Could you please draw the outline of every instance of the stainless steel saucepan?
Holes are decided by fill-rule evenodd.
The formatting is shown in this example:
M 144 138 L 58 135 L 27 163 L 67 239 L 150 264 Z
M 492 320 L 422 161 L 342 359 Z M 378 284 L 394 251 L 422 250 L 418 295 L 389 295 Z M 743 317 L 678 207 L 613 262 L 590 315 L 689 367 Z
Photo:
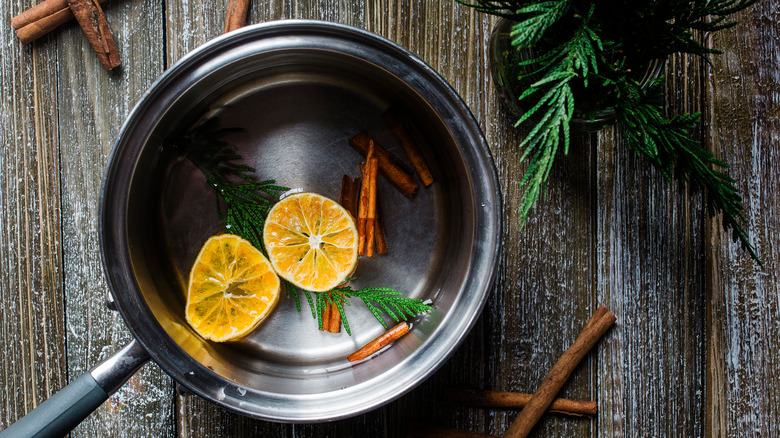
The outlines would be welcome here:
M 100 224 L 102 259 L 114 306 L 121 314 L 136 340 L 75 381 L 5 431 L 1 436 L 55 436 L 67 433 L 150 358 L 188 390 L 230 410 L 253 417 L 280 422 L 318 422 L 352 416 L 377 407 L 405 393 L 432 374 L 457 348 L 481 312 L 497 268 L 501 227 L 501 201 L 496 172 L 482 131 L 467 107 L 446 81 L 417 57 L 384 38 L 343 25 L 308 21 L 283 21 L 248 27 L 211 41 L 182 59 L 155 83 L 131 113 L 117 141 L 104 178 Z M 408 296 L 433 300 L 434 311 L 416 319 L 411 332 L 381 354 L 353 366 L 344 358 L 384 330 L 357 301 L 347 310 L 353 336 L 320 333 L 306 306 L 299 314 L 292 299 L 283 298 L 274 313 L 252 334 L 238 342 L 215 344 L 198 336 L 185 321 L 184 310 L 188 273 L 201 245 L 209 236 L 223 231 L 216 213 L 214 194 L 197 169 L 163 141 L 170 133 L 196 124 L 202 117 L 218 117 L 222 126 L 243 128 L 229 137 L 245 163 L 255 168 L 258 179 L 276 179 L 278 184 L 337 197 L 342 173 L 356 176 L 361 157 L 348 146 L 348 139 L 364 129 L 399 157 L 405 156 L 381 116 L 390 106 L 403 116 L 432 170 L 436 181 L 409 200 L 380 178 L 379 195 L 391 253 L 359 261 L 355 286 L 391 286 Z

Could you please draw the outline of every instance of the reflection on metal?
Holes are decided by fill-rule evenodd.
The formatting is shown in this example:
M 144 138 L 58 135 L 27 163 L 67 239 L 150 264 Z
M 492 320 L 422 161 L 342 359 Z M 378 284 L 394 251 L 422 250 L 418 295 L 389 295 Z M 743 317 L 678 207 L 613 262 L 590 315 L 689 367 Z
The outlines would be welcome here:
M 455 350 L 479 316 L 497 268 L 502 211 L 497 175 L 480 127 L 462 100 L 438 74 L 412 54 L 389 41 L 361 30 L 325 22 L 284 21 L 243 28 L 201 46 L 166 72 L 131 113 L 113 151 L 103 188 L 101 243 L 109 286 L 129 329 L 157 363 L 183 387 L 235 412 L 263 419 L 290 422 L 328 421 L 368 411 L 405 393 L 433 373 Z M 172 131 L 190 128 L 202 115 L 218 116 L 225 127 L 243 128 L 227 138 L 260 179 L 276 179 L 279 184 L 337 197 L 342 173 L 356 174 L 361 158 L 348 145 L 348 138 L 365 129 L 400 158 L 404 155 L 381 116 L 390 106 L 401 110 L 437 181 L 410 201 L 380 178 L 380 191 L 391 254 L 359 261 L 356 286 L 390 286 L 416 298 L 435 298 L 435 310 L 416 321 L 414 330 L 381 355 L 354 367 L 340 367 L 346 356 L 384 331 L 368 312 L 355 311 L 349 315 L 355 336 L 318 333 L 304 302 L 302 314 L 286 298 L 258 330 L 239 342 L 217 344 L 200 339 L 184 321 L 184 296 L 191 264 L 204 240 L 222 231 L 215 209 L 214 194 L 193 166 L 161 144 Z M 243 391 L 224 391 L 237 386 Z

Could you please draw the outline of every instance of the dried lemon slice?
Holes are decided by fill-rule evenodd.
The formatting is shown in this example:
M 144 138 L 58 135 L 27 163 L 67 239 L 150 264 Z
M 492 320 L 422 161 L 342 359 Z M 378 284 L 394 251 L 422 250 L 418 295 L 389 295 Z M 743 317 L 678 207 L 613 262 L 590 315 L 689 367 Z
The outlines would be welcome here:
M 298 287 L 311 291 L 327 291 L 341 284 L 354 269 L 357 262 L 358 235 L 353 218 L 346 210 L 335 201 L 315 193 L 300 193 L 287 197 L 276 203 L 267 216 L 263 233 L 263 240 L 272 265 L 281 277 Z
M 203 246 L 194 264 L 190 274 L 186 307 L 186 320 L 201 336 L 219 342 L 237 339 L 247 334 L 266 318 L 275 307 L 279 299 L 280 281 L 269 262 L 260 251 L 247 241 L 235 235 L 226 234 L 211 237 Z

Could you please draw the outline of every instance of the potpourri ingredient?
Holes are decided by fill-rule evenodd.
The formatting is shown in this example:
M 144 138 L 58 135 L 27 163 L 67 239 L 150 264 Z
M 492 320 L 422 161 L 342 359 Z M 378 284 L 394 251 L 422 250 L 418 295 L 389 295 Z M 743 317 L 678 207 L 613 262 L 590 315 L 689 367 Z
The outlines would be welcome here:
M 409 332 L 410 326 L 406 322 L 402 322 L 397 325 L 380 336 L 376 338 L 354 353 L 348 356 L 348 360 L 352 362 L 364 359 L 369 357 L 386 346 L 394 342 Z
M 433 183 L 434 179 L 422 154 L 405 127 L 397 118 L 393 110 L 389 110 L 384 115 L 385 122 L 392 130 L 396 138 L 402 147 L 407 157 L 410 161 L 416 172 L 425 186 L 429 186 Z
M 401 161 L 379 146 L 367 133 L 359 141 L 366 141 L 366 151 L 373 142 L 377 158 L 364 195 L 361 191 L 365 177 L 351 178 L 344 174 L 338 204 L 323 196 L 311 193 L 299 193 L 278 201 L 279 193 L 290 189 L 276 185 L 274 180 L 254 182 L 255 169 L 240 162 L 242 157 L 235 153 L 235 147 L 223 139 L 228 134 L 242 131 L 234 128 L 221 128 L 218 118 L 210 118 L 186 132 L 172 134 L 166 141 L 166 145 L 183 154 L 203 173 L 209 186 L 213 187 L 217 198 L 217 214 L 227 230 L 245 239 L 262 252 L 274 246 L 273 255 L 280 260 L 280 266 L 272 265 L 277 273 L 284 272 L 295 281 L 284 282 L 288 297 L 294 299 L 296 310 L 301 311 L 300 294 L 303 294 L 320 329 L 333 333 L 340 333 L 342 324 L 347 334 L 352 335 L 345 311 L 351 297 L 360 299 L 378 322 L 386 328 L 385 315 L 398 322 L 426 313 L 432 309 L 428 302 L 418 299 L 405 297 L 399 292 L 389 287 L 369 287 L 353 290 L 349 284 L 356 278 L 346 278 L 355 270 L 355 264 L 349 268 L 348 246 L 343 241 L 349 227 L 325 230 L 334 224 L 329 216 L 324 223 L 316 211 L 325 199 L 328 212 L 337 212 L 338 220 L 349 221 L 354 232 L 354 263 L 357 264 L 357 243 L 358 235 L 355 224 L 362 201 L 366 221 L 374 230 L 371 246 L 376 242 L 376 253 L 384 254 L 388 252 L 384 225 L 378 203 L 377 174 L 381 169 L 382 157 L 390 162 L 410 180 L 416 191 L 417 183 Z M 321 204 L 309 202 L 305 214 L 303 208 L 294 208 L 278 218 L 270 212 L 276 207 L 304 198 L 317 201 Z M 335 257 L 340 268 L 330 269 L 323 263 Z M 269 228 L 277 235 L 265 234 L 267 220 L 277 223 Z M 361 163 L 361 175 L 366 173 L 365 163 Z M 318 231 L 313 232 L 310 225 Z
M 407 170 L 407 166 L 378 143 L 374 140 L 374 145 L 375 151 L 378 161 L 379 170 L 398 190 L 409 198 L 412 199 L 419 185 L 411 173 Z M 368 132 L 362 132 L 349 140 L 350 146 L 363 156 L 367 156 L 370 144 L 372 139 Z
M 335 201 L 315 193 L 300 193 L 286 197 L 275 204 L 268 214 L 263 231 L 263 241 L 273 267 L 280 276 L 298 288 L 316 292 L 325 292 L 341 284 L 356 269 L 357 261 L 358 234 L 352 216 Z
M 225 234 L 210 237 L 203 246 L 193 266 L 190 274 L 185 312 L 187 321 L 201 336 L 214 341 L 220 342 L 238 339 L 246 335 L 267 318 L 278 302 L 280 289 L 280 280 L 263 254 L 249 242 L 235 235 Z
M 581 123 L 593 122 L 612 112 L 627 147 L 647 159 L 667 182 L 676 181 L 697 190 L 706 190 L 709 216 L 722 215 L 722 225 L 758 263 L 762 263 L 748 235 L 744 206 L 735 182 L 726 172 L 727 165 L 697 139 L 697 124 L 701 113 L 668 114 L 665 102 L 663 78 L 648 80 L 640 73 L 676 54 L 688 54 L 698 57 L 703 64 L 710 62 L 710 55 L 721 53 L 699 37 L 737 25 L 732 15 L 750 6 L 757 0 L 674 0 L 652 1 L 598 0 L 456 0 L 479 11 L 503 17 L 513 22 L 509 33 L 510 47 L 498 50 L 506 63 L 502 70 L 508 88 L 515 90 L 522 114 L 514 126 L 527 125 L 529 131 L 519 145 L 523 152 L 520 161 L 527 161 L 527 169 L 520 181 L 522 192 L 518 211 L 521 227 L 525 222 L 531 209 L 543 195 L 545 183 L 557 158 L 568 152 L 572 136 L 569 130 L 578 117 Z

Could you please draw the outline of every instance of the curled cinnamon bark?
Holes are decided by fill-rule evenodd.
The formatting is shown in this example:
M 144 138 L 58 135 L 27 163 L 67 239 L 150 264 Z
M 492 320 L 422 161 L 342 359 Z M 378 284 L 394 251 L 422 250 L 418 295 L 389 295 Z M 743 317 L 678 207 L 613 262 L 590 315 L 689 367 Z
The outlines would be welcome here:
M 377 155 L 379 169 L 384 176 L 400 191 L 410 199 L 413 197 L 418 187 L 418 183 L 410 173 L 404 170 L 404 166 L 401 161 L 390 153 L 374 140 L 375 152 Z M 367 132 L 362 132 L 349 140 L 349 144 L 358 152 L 363 156 L 367 155 L 371 137 Z
M 322 314 L 322 325 L 320 328 L 321 331 L 326 331 L 332 333 L 340 333 L 341 329 L 341 315 L 338 308 L 333 299 L 332 295 L 328 294 L 330 301 L 326 300 L 326 304 Z
M 387 254 L 388 252 L 387 242 L 386 238 L 386 234 L 383 217 L 379 208 L 378 201 L 377 202 L 377 209 L 375 223 L 376 221 L 376 236 L 377 254 Z
M 356 210 L 357 206 L 357 197 L 360 189 L 361 179 L 352 180 L 348 175 L 343 175 L 342 180 L 339 199 L 339 204 L 347 210 L 354 218 L 357 214 Z M 341 315 L 337 306 L 331 297 L 331 301 L 327 303 L 323 313 L 323 322 L 320 330 L 335 333 L 341 333 Z
M 100 6 L 95 0 L 67 0 L 72 12 L 91 44 L 105 70 L 109 71 L 119 66 L 121 62 L 120 58 L 106 19 Z
M 224 32 L 225 33 L 241 28 L 245 25 L 249 6 L 249 0 L 230 0 L 228 7 Z
M 335 334 L 341 332 L 341 314 L 337 306 L 333 300 L 330 304 L 328 304 L 330 311 L 330 316 L 329 323 L 327 331 Z
M 531 394 L 483 390 L 449 389 L 444 392 L 443 398 L 448 403 L 477 407 L 521 409 L 527 405 L 533 395 Z M 597 403 L 594 401 L 585 401 L 556 398 L 552 402 L 547 411 L 566 415 L 584 417 L 589 416 L 593 416 L 597 414 Z
M 322 311 L 322 324 L 319 330 L 324 331 L 329 331 L 332 311 L 330 303 L 326 302 L 326 304 Z
M 366 164 L 367 170 L 370 180 L 367 212 L 366 225 L 366 257 L 373 257 L 374 250 L 376 217 L 377 184 L 378 158 L 372 157 Z
M 67 0 L 47 0 L 23 12 L 12 18 L 11 22 L 12 26 L 16 31 L 18 37 L 23 44 L 27 44 L 41 37 L 65 23 L 73 19 L 74 17 Z M 102 3 L 107 0 L 97 0 L 98 3 Z
M 433 183 L 434 179 L 421 152 L 410 136 L 407 131 L 391 111 L 387 111 L 384 116 L 386 123 L 392 130 L 421 180 L 426 187 Z
M 550 405 L 561 388 L 571 375 L 576 367 L 596 343 L 616 321 L 616 317 L 604 307 L 600 306 L 585 326 L 576 340 L 564 353 L 548 373 L 542 383 L 507 431 L 505 437 L 517 438 L 526 437 L 542 415 Z
M 358 232 L 358 255 L 366 255 L 367 237 L 366 233 L 367 229 L 369 201 L 371 182 L 370 165 L 371 161 L 374 157 L 374 143 L 370 141 L 370 146 L 367 152 L 367 160 L 365 164 L 361 166 L 362 182 L 359 200 L 357 224 Z
M 370 356 L 391 343 L 395 341 L 404 335 L 409 332 L 409 326 L 405 321 L 400 323 L 380 336 L 376 338 L 354 353 L 346 358 L 351 362 L 361 360 Z

